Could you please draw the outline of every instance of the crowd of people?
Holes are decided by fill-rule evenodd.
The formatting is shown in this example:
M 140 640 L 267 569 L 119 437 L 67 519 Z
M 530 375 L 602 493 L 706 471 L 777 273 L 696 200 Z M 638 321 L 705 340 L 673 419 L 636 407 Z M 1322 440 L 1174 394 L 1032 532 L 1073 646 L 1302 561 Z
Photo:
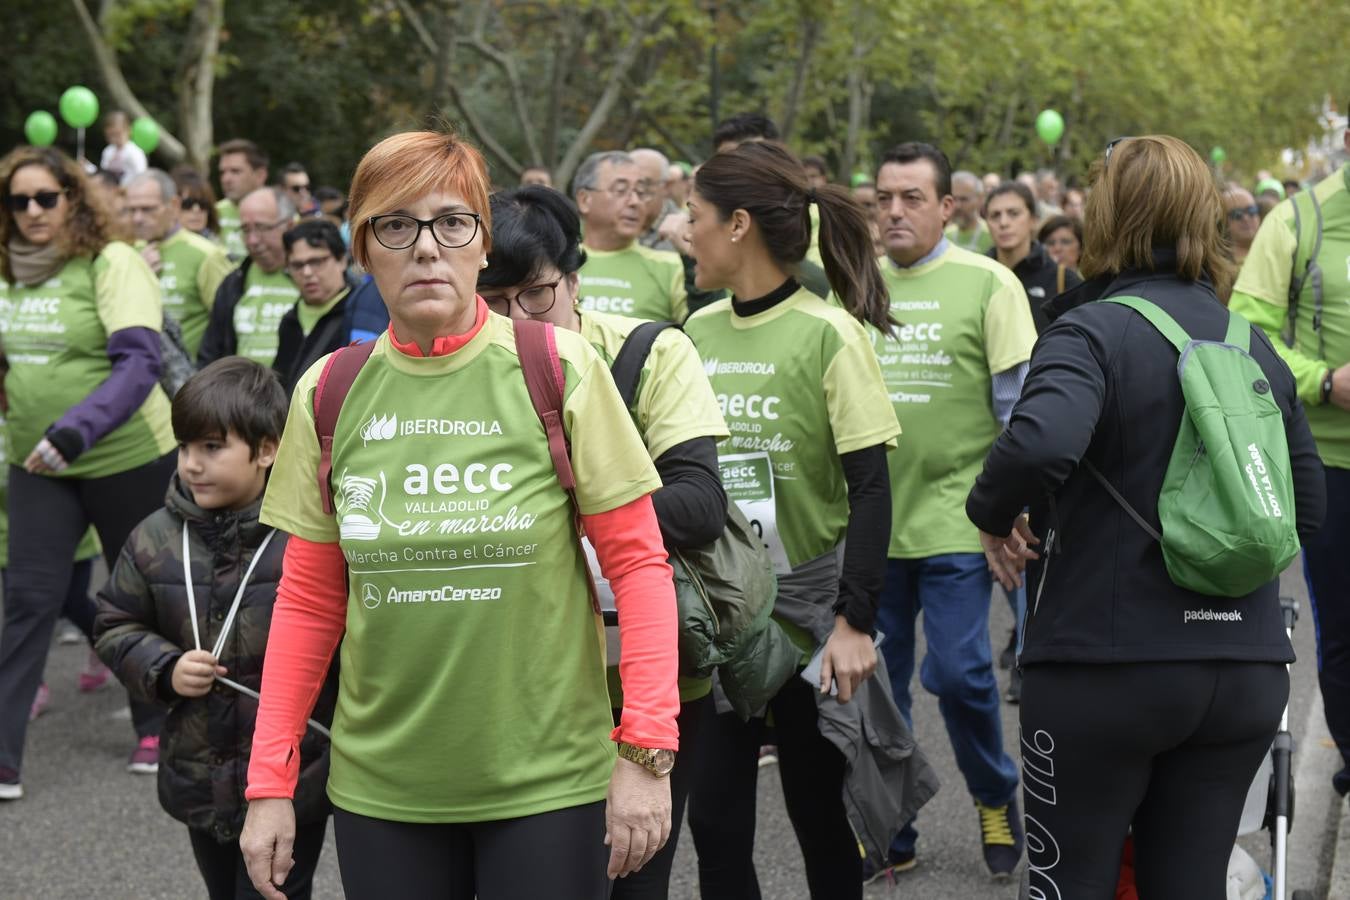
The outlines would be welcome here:
M 132 773 L 157 773 L 162 807 L 183 824 L 209 896 L 309 897 L 330 817 L 346 896 L 665 898 L 686 814 L 704 900 L 760 897 L 753 857 L 758 772 L 775 762 L 812 898 L 847 898 L 921 864 L 920 810 L 940 787 L 912 733 L 913 675 L 936 699 L 971 806 L 970 847 L 997 880 L 1023 872 L 1032 897 L 1115 898 L 1128 838 L 1139 897 L 1220 899 L 1244 797 L 1287 703 L 1290 648 L 1279 611 L 1278 576 L 1300 544 L 1318 626 L 1320 680 L 1331 731 L 1347 763 L 1334 787 L 1350 792 L 1350 628 L 1335 599 L 1348 582 L 1336 497 L 1350 476 L 1350 286 L 1343 266 L 1350 167 L 1309 185 L 1223 182 L 1188 145 L 1165 135 L 1113 140 L 1085 183 L 957 170 L 938 146 L 900 143 L 848 186 L 833 183 L 825 158 L 794 156 L 762 114 L 724 120 L 697 168 L 645 147 L 592 153 L 561 192 L 542 166 L 495 185 L 478 150 L 452 134 L 409 131 L 373 145 L 344 189 L 314 186 L 299 162 L 281 168 L 245 138 L 218 147 L 219 200 L 205 172 L 151 168 L 114 112 L 98 170 L 53 148 L 18 147 L 0 160 L 0 310 L 8 529 L 0 655 L 0 801 L 22 799 L 25 732 L 49 702 L 42 669 L 62 615 L 95 652 L 80 688 L 121 681 L 133 712 Z M 1188 553 L 1234 503 L 1207 502 L 1249 478 L 1261 510 L 1198 563 Z M 1198 378 L 1219 395 L 1241 441 L 1219 454 L 1193 402 Z M 1017 623 L 996 655 L 988 620 L 997 585 Z M 1020 704 L 1020 742 L 1002 733 L 1003 702 Z M 91 559 L 102 552 L 111 576 L 91 600 Z M 1240 350 L 1243 362 L 1213 363 L 1206 346 Z M 1174 494 L 1202 510 L 1178 525 Z M 1002 697 L 994 668 L 1013 670 Z

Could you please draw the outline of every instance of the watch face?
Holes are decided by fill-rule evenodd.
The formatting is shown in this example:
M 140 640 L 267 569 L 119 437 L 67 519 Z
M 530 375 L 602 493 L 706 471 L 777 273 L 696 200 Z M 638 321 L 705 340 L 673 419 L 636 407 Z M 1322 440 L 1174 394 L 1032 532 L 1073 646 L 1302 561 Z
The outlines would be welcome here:
M 666 749 L 655 750 L 653 762 L 658 775 L 665 776 L 669 774 L 673 769 L 675 762 L 676 755 L 673 751 Z

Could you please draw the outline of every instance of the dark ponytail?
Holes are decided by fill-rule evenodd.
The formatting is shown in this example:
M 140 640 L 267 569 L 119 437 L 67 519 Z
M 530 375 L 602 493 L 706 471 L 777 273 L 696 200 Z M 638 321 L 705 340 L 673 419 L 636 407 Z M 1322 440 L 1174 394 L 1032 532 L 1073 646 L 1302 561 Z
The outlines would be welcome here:
M 772 259 L 788 270 L 794 270 L 805 257 L 810 245 L 810 202 L 816 202 L 820 218 L 819 242 L 826 278 L 847 311 L 860 321 L 888 333 L 894 323 L 889 314 L 889 295 L 872 251 L 873 245 L 867 215 L 842 186 L 830 185 L 811 191 L 801 162 L 781 144 L 765 141 L 744 143 L 732 150 L 716 154 L 700 167 L 695 177 L 695 191 L 715 207 L 724 221 L 737 209 L 744 209 L 756 223 Z

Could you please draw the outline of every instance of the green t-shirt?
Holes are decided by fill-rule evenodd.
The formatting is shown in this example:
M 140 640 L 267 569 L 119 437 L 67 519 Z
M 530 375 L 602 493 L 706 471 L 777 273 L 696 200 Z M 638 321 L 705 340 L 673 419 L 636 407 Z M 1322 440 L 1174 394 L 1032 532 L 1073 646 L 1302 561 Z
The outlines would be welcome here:
M 320 320 L 347 296 L 349 290 L 345 285 L 341 290 L 328 300 L 317 306 L 306 303 L 303 299 L 297 301 L 295 307 L 299 324 L 304 335 L 308 336 Z
M 160 332 L 163 315 L 158 281 L 139 253 L 125 243 L 112 242 L 94 260 L 75 256 L 50 280 L 34 286 L 9 285 L 1 328 L 9 367 L 4 383 L 9 405 L 6 430 L 6 458 L 21 461 L 33 451 L 49 427 L 101 385 L 111 374 L 112 365 L 107 353 L 108 335 L 133 326 Z M 175 447 L 167 396 L 156 387 L 131 417 L 88 449 L 56 477 L 93 478 L 119 473 L 151 462 Z
M 1315 214 L 1306 192 L 1281 202 L 1264 218 L 1235 284 L 1229 307 L 1263 329 L 1295 376 L 1300 398 L 1305 405 L 1309 424 L 1325 465 L 1350 469 L 1350 413 L 1322 400 L 1321 385 L 1326 371 L 1350 362 L 1350 166 L 1346 166 L 1311 188 L 1320 203 L 1323 220 L 1322 244 L 1318 257 L 1323 283 L 1323 307 L 1321 329 L 1324 355 L 1319 355 L 1319 337 L 1313 326 L 1315 303 L 1311 278 L 1306 281 L 1298 302 L 1293 348 L 1287 346 L 1280 334 L 1287 328 L 1288 296 L 1297 245 L 1300 275 L 1315 242 Z M 1295 232 L 1293 202 L 1298 202 L 1302 228 L 1301 239 Z
M 349 591 L 328 790 L 336 805 L 362 815 L 407 822 L 467 822 L 517 818 L 604 799 L 614 759 L 599 623 L 590 602 L 571 506 L 556 477 L 543 428 L 527 394 L 509 320 L 491 314 L 482 330 L 452 355 L 417 359 L 393 350 L 385 333 L 353 385 L 338 419 L 332 457 L 336 515 L 324 515 L 315 479 L 320 456 L 312 413 L 313 391 L 327 357 L 310 368 L 297 387 L 261 514 L 264 522 L 309 541 L 339 542 L 348 564 Z M 586 515 L 612 510 L 654 491 L 661 483 L 601 360 L 580 335 L 559 330 L 555 338 L 565 371 L 564 425 L 569 435 L 579 506 Z
M 653 462 L 675 445 L 700 437 L 711 437 L 718 441 L 728 436 L 728 430 L 696 349 L 687 336 L 675 329 L 667 329 L 658 336 L 640 373 L 635 403 L 629 412 Z M 607 366 L 612 366 L 627 337 L 644 320 L 586 311 L 581 316 L 581 334 L 601 356 Z M 712 680 L 680 677 L 681 702 L 705 696 L 711 691 Z M 616 666 L 611 659 L 608 672 L 611 701 L 616 709 L 622 706 L 622 693 Z
M 839 455 L 881 444 L 893 446 L 900 431 L 866 332 L 855 319 L 803 289 L 758 315 L 735 315 L 730 298 L 721 300 L 693 314 L 685 329 L 697 347 L 731 434 L 718 450 L 724 488 L 761 534 L 779 575 L 835 549 L 844 538 L 848 519 L 847 488 Z
M 244 290 L 234 311 L 233 320 L 236 336 L 236 353 L 269 368 L 273 366 L 279 343 L 279 327 L 282 319 L 299 300 L 299 291 L 283 268 L 270 274 L 263 272 L 256 264 L 250 266 L 245 279 Z
M 906 270 L 883 258 L 880 265 L 889 291 L 892 317 L 901 324 L 891 337 L 869 330 L 895 411 L 906 428 L 906 437 L 889 457 L 893 515 L 889 555 L 893 558 L 921 558 L 951 553 L 981 552 L 977 529 L 965 516 L 965 500 L 1001 427 L 992 408 L 992 375 L 1006 371 L 1028 360 L 1037 336 L 1023 286 L 1010 270 L 991 259 L 951 245 L 941 256 Z
M 982 255 L 986 253 L 994 246 L 992 235 L 986 222 L 981 218 L 977 216 L 975 227 L 969 230 L 960 229 L 957 223 L 953 221 L 946 226 L 944 233 L 948 240 L 960 248 Z
M 587 258 L 579 273 L 580 282 L 578 304 L 581 310 L 616 314 L 645 320 L 683 322 L 688 314 L 684 267 L 677 253 L 653 250 L 636 242 L 627 249 L 616 251 L 603 251 L 585 248 Z
M 223 248 L 187 229 L 180 228 L 158 245 L 162 264 L 159 278 L 165 312 L 174 318 L 181 327 L 185 346 L 191 357 L 195 358 L 208 323 L 217 288 L 233 267 Z
M 236 263 L 242 260 L 249 254 L 243 240 L 242 225 L 239 209 L 235 203 L 227 199 L 222 199 L 216 203 L 216 210 L 220 228 L 219 239 L 224 247 L 229 259 Z

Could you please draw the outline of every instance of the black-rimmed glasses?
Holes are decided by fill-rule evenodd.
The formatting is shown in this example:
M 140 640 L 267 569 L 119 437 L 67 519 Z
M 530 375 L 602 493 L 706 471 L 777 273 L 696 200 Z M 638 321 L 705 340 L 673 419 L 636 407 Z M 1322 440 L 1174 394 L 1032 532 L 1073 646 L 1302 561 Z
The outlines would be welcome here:
M 387 249 L 400 250 L 412 247 L 418 240 L 424 228 L 430 229 L 434 240 L 442 247 L 453 249 L 464 246 L 471 242 L 478 232 L 481 218 L 477 213 L 446 213 L 429 220 L 424 220 L 405 214 L 392 214 L 372 216 L 368 221 L 376 240 Z
M 293 260 L 287 263 L 286 267 L 290 274 L 297 277 L 301 276 L 307 268 L 317 272 L 326 265 L 326 263 L 335 257 L 331 254 L 325 254 L 325 255 L 303 259 Z
M 562 278 L 552 282 L 538 284 L 523 288 L 513 293 L 501 292 L 481 293 L 490 310 L 500 315 L 509 317 L 511 304 L 513 300 L 527 315 L 543 315 L 550 311 L 556 302 L 556 289 Z

